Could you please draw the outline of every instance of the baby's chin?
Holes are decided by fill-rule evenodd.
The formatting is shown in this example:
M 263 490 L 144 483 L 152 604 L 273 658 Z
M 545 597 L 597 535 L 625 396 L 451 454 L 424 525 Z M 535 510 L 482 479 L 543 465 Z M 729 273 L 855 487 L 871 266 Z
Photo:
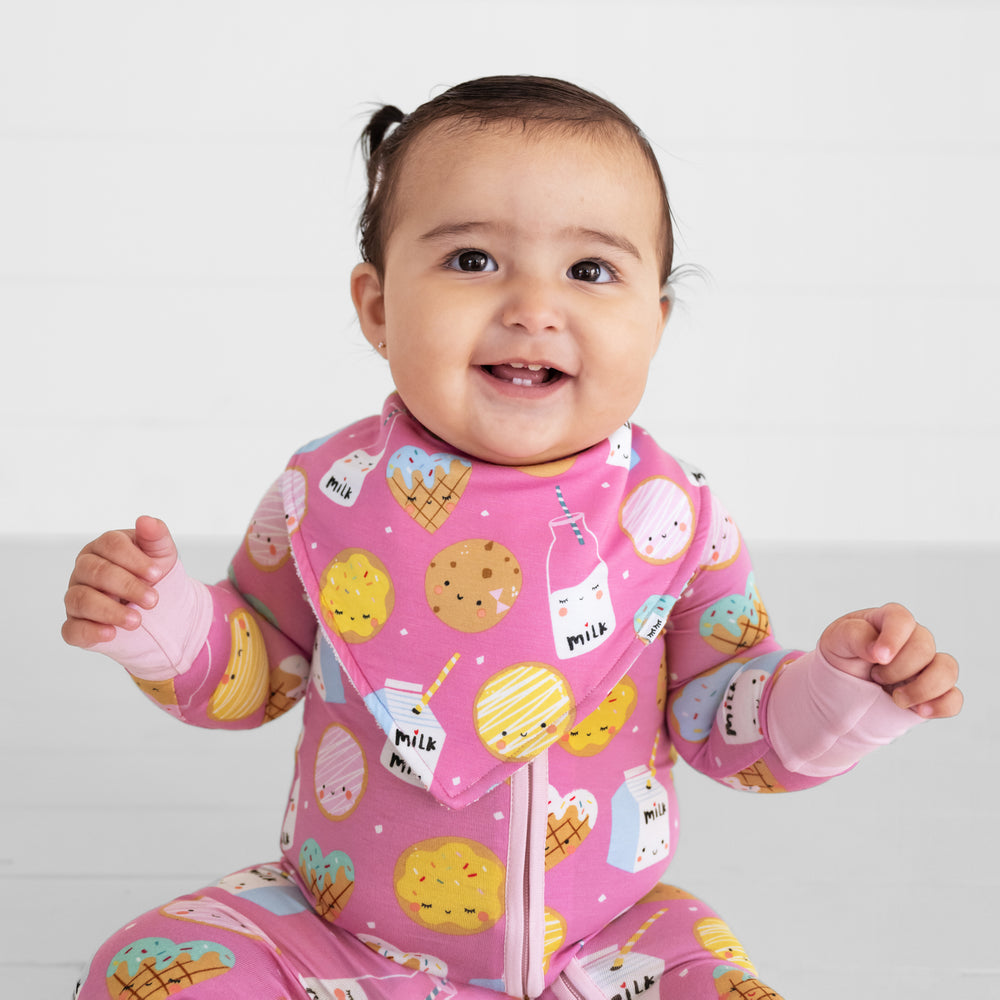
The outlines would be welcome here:
M 535 415 L 524 412 L 511 417 L 501 409 L 494 414 L 488 407 L 476 407 L 475 414 L 461 419 L 454 413 L 440 414 L 427 407 L 423 412 L 408 403 L 407 407 L 416 419 L 442 442 L 442 450 L 452 449 L 489 464 L 518 468 L 542 467 L 570 461 L 578 454 L 606 440 L 621 424 L 605 428 L 594 425 L 584 428 L 575 420 L 557 407 L 552 415 L 537 410 Z

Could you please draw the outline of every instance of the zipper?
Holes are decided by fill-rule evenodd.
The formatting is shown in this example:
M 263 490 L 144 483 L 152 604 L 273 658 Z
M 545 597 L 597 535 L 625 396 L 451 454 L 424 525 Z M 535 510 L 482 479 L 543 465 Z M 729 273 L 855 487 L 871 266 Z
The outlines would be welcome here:
M 577 959 L 573 959 L 552 985 L 552 992 L 557 1000 L 606 1000 L 605 994 L 596 987 L 580 966 Z M 575 982 L 571 977 L 571 973 L 576 973 L 590 988 L 590 993 L 582 988 L 583 984 Z
M 544 902 L 544 853 L 548 783 L 547 752 L 543 752 L 511 775 L 511 811 L 508 849 L 505 958 L 505 990 L 510 996 L 536 997 L 544 990 L 543 955 Z

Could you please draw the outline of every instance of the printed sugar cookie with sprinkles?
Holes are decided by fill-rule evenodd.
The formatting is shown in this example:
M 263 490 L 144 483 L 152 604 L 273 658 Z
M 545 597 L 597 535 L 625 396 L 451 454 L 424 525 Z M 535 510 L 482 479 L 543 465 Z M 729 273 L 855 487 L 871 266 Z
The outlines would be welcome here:
M 425 575 L 425 594 L 431 610 L 441 621 L 458 631 L 468 633 L 483 632 L 497 624 L 507 615 L 520 593 L 522 580 L 520 564 L 511 551 L 496 541 L 481 539 L 469 539 L 449 546 L 437 554 L 429 565 Z
M 448 935 L 472 935 L 491 928 L 504 912 L 505 866 L 493 852 L 478 842 L 464 838 L 439 837 L 421 841 L 407 848 L 398 858 L 394 872 L 394 884 L 398 903 L 406 915 L 420 926 Z
M 320 596 L 321 612 L 326 623 L 348 643 L 363 643 L 375 637 L 385 624 L 394 607 L 394 588 L 387 569 L 375 555 L 364 549 L 345 549 L 325 568 L 320 581 Z
M 628 721 L 638 702 L 638 692 L 634 681 L 626 675 L 614 687 L 593 712 L 576 722 L 561 738 L 560 747 L 578 756 L 592 756 L 603 750 Z

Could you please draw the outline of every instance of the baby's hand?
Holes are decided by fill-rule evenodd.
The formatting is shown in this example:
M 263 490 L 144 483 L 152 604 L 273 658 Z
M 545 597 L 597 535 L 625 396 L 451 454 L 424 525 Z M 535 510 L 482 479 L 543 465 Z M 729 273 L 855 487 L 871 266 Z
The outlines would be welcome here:
M 853 612 L 833 622 L 824 632 L 819 643 L 820 652 L 835 667 L 851 675 L 880 684 L 900 707 L 911 709 L 924 718 L 943 718 L 957 715 L 963 705 L 963 695 L 956 685 L 958 674 L 957 661 L 950 655 L 938 652 L 932 635 L 926 628 L 918 624 L 907 609 L 897 604 L 887 604 L 882 607 Z
M 77 558 L 64 600 L 67 618 L 62 627 L 62 637 L 68 644 L 85 648 L 114 639 L 117 627 L 134 631 L 141 623 L 141 615 L 132 604 L 149 609 L 156 605 L 158 596 L 154 586 L 177 562 L 177 549 L 166 525 L 158 519 L 141 515 L 134 528 L 107 532 L 83 548 Z

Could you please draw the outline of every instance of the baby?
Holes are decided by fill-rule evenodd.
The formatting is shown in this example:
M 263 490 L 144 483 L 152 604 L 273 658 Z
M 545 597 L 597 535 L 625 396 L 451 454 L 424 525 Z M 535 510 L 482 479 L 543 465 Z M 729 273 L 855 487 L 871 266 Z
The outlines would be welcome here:
M 364 134 L 369 184 L 351 290 L 363 335 L 388 363 L 396 389 L 379 413 L 300 449 L 267 492 L 223 583 L 210 587 L 187 578 L 166 525 L 150 516 L 98 538 L 80 552 L 66 596 L 65 641 L 114 656 L 152 700 L 187 723 L 220 728 L 254 728 L 303 700 L 304 716 L 278 861 L 238 873 L 135 919 L 101 948 L 79 990 L 81 998 L 350 998 L 508 995 L 603 1000 L 652 991 L 654 998 L 774 997 L 725 923 L 701 900 L 663 882 L 679 825 L 671 771 L 678 754 L 707 776 L 742 790 L 775 792 L 816 786 L 921 721 L 958 713 L 957 666 L 899 604 L 859 611 L 832 622 L 811 653 L 783 649 L 775 639 L 743 539 L 703 477 L 631 423 L 671 308 L 672 225 L 664 183 L 648 141 L 616 106 L 567 82 L 503 76 L 460 84 L 406 116 L 389 106 L 375 112 Z

